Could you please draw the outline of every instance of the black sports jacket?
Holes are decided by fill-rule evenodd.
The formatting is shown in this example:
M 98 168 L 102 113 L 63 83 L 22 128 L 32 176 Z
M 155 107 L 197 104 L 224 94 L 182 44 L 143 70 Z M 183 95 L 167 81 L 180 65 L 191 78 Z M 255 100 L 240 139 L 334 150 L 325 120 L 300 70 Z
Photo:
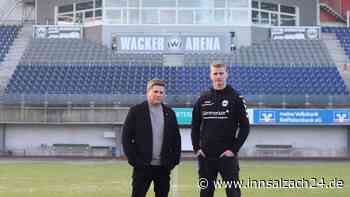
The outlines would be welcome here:
M 249 120 L 247 116 L 245 104 L 243 99 L 231 86 L 227 85 L 227 87 L 222 90 L 214 90 L 213 88 L 203 93 L 194 106 L 192 117 L 192 127 L 191 136 L 193 148 L 195 152 L 200 149 L 209 157 L 214 158 L 218 158 L 224 151 L 228 149 L 237 154 L 239 150 L 245 141 L 249 133 L 250 129 Z M 238 127 L 239 129 L 237 134 Z

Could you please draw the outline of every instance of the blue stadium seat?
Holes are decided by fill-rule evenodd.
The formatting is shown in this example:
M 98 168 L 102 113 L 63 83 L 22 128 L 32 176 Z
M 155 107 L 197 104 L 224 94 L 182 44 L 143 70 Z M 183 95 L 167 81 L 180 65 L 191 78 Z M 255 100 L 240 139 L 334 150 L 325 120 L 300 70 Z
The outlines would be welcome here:
M 20 28 L 19 26 L 9 25 L 1 25 L 0 28 L 0 62 L 4 60 L 5 57 L 8 52 L 10 47 L 13 43 L 14 39 L 15 39 Z
M 342 47 L 343 47 L 345 53 L 349 58 L 350 56 L 350 28 L 346 27 L 322 27 L 322 32 L 327 33 L 335 33 L 335 34 L 337 38 L 340 42 Z

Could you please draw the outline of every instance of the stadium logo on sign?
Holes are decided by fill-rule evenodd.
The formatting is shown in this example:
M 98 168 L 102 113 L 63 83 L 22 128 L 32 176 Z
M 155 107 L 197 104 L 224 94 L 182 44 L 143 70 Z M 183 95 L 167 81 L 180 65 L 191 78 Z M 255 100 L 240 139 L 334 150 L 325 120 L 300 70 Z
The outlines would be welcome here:
M 334 122 L 341 123 L 349 122 L 349 114 L 346 112 L 334 112 Z
M 318 37 L 318 30 L 314 28 L 309 28 L 306 30 L 307 36 L 309 39 L 317 39 Z
M 46 38 L 47 30 L 45 27 L 37 27 L 36 32 L 36 37 L 39 38 Z
M 260 111 L 259 118 L 260 122 L 268 123 L 275 122 L 276 122 L 276 119 L 275 112 L 267 111 L 262 111 L 261 113 Z
M 171 38 L 170 40 L 169 38 L 168 44 L 168 48 L 171 50 L 177 50 L 181 49 L 181 48 L 183 45 L 182 40 L 179 38 Z

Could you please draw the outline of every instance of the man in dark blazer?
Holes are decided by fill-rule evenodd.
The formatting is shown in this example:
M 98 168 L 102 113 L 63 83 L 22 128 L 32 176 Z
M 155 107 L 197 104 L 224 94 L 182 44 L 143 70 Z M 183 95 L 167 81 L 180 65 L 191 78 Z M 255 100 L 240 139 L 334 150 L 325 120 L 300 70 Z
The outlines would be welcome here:
M 179 163 L 181 150 L 181 138 L 175 114 L 173 110 L 163 104 L 165 93 L 165 81 L 154 79 L 148 82 L 147 89 L 147 101 L 132 107 L 130 109 L 124 123 L 122 138 L 123 149 L 128 159 L 129 164 L 133 167 L 132 184 L 132 197 L 145 197 L 151 183 L 153 180 L 155 195 L 157 197 L 167 197 L 170 187 L 170 172 Z

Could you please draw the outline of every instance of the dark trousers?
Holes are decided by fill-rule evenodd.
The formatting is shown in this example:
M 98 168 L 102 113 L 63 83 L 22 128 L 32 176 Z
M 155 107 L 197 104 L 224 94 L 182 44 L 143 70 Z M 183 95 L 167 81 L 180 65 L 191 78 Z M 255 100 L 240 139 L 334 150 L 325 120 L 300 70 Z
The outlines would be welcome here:
M 148 190 L 152 181 L 153 181 L 154 187 L 155 197 L 167 197 L 170 187 L 170 170 L 167 169 L 161 166 L 149 166 L 145 167 L 140 167 L 142 168 L 135 167 L 133 171 L 132 180 L 132 197 L 145 197 Z
M 207 187 L 201 187 L 200 193 L 200 197 L 213 197 L 215 189 L 214 183 L 217 179 L 218 172 L 221 176 L 223 181 L 239 181 L 239 163 L 237 157 L 224 157 L 216 159 L 209 159 L 199 156 L 198 160 L 199 164 L 199 176 L 200 180 L 207 180 Z M 241 192 L 239 187 L 235 188 L 232 183 L 232 187 L 226 187 L 226 197 L 241 197 Z

